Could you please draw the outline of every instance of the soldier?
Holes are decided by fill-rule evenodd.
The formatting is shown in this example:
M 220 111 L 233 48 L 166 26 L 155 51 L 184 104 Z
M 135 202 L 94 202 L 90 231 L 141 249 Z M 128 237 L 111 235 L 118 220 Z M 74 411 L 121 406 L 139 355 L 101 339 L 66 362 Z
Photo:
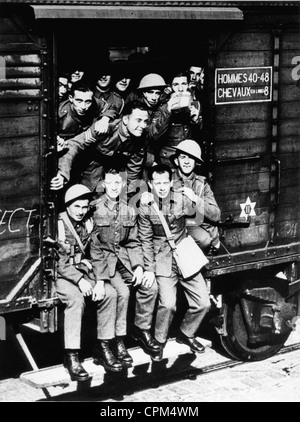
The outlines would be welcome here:
M 167 131 L 172 108 L 178 100 L 171 99 L 167 102 L 162 102 L 164 91 L 167 86 L 162 76 L 155 73 L 151 73 L 146 75 L 141 79 L 136 91 L 129 95 L 129 98 L 135 97 L 139 98 L 147 108 L 149 115 L 149 125 L 147 129 L 147 142 L 148 140 L 146 168 L 151 167 L 156 161 L 156 154 L 158 145 L 158 141 L 163 134 Z
M 201 147 L 193 140 L 188 139 L 179 143 L 176 149 L 176 153 L 170 157 L 177 169 L 173 172 L 173 190 L 182 190 L 185 195 L 191 200 L 196 203 L 203 200 L 204 218 L 202 222 L 193 218 L 187 218 L 186 223 L 188 232 L 194 239 L 201 249 L 205 252 L 216 252 L 220 245 L 218 228 L 216 225 L 220 218 L 220 210 L 217 204 L 213 193 L 205 177 L 195 174 L 196 166 L 200 166 L 203 161 L 201 157 Z
M 144 262 L 142 249 L 138 237 L 137 216 L 133 207 L 127 204 L 125 192 L 126 180 L 126 174 L 119 169 L 107 169 L 102 183 L 106 193 L 95 202 L 96 206 L 94 214 L 94 219 L 97 226 L 97 238 L 94 242 L 101 262 L 103 253 L 109 269 L 111 283 L 117 292 L 117 315 L 115 328 L 116 342 L 116 357 L 125 365 L 129 367 L 132 363 L 132 359 L 125 347 L 123 340 L 127 333 L 127 315 L 130 292 L 133 288 L 136 292 L 134 335 L 138 338 L 145 352 L 149 354 L 157 354 L 159 348 L 150 333 L 151 326 L 157 294 L 157 287 L 154 272 L 144 272 Z M 97 260 L 95 251 L 93 258 Z
M 158 285 L 158 304 L 155 325 L 155 339 L 161 347 L 156 360 L 162 359 L 164 347 L 167 341 L 169 329 L 176 310 L 176 287 L 179 282 L 183 288 L 188 302 L 188 308 L 184 317 L 176 340 L 189 346 L 193 352 L 203 353 L 206 349 L 194 336 L 211 304 L 205 282 L 200 272 L 191 278 L 183 279 L 180 275 L 170 244 L 158 215 L 149 202 L 146 206 L 142 203 L 140 207 L 139 218 L 139 234 L 144 254 L 145 271 L 155 272 Z M 161 164 L 152 167 L 149 172 L 149 182 L 153 195 L 153 199 L 157 204 L 166 219 L 176 244 L 186 236 L 186 216 L 193 214 L 198 211 L 201 215 L 203 206 L 200 202 L 194 203 L 184 194 L 170 190 L 173 184 L 171 167 Z
M 169 108 L 170 112 L 167 116 L 163 124 L 167 126 L 167 129 L 157 141 L 157 162 L 172 166 L 172 162 L 170 161 L 170 157 L 175 151 L 176 146 L 182 141 L 190 137 L 192 133 L 192 131 L 199 132 L 202 126 L 201 105 L 199 101 L 195 101 L 188 90 L 189 82 L 188 74 L 183 72 L 175 74 L 171 82 L 172 93 L 168 105 L 172 100 L 173 102 Z
M 89 172 L 85 173 L 84 183 L 91 189 L 96 189 L 98 183 L 102 178 L 103 165 L 109 166 L 108 161 L 112 165 L 117 162 L 125 167 L 127 174 L 127 182 L 130 187 L 129 191 L 135 192 L 134 183 L 141 179 L 146 154 L 145 131 L 148 125 L 148 112 L 144 105 L 138 102 L 129 102 L 124 108 L 123 114 L 122 118 L 112 123 L 108 134 L 100 136 L 96 134 L 94 124 L 90 129 L 83 133 L 68 141 L 68 152 L 59 159 L 57 176 L 52 179 L 51 184 L 51 189 L 58 190 L 62 188 L 66 182 L 70 181 L 70 174 L 75 159 L 82 151 L 89 150 L 90 154 L 90 163 Z
M 97 261 L 89 261 L 89 248 L 92 256 L 93 244 L 93 234 L 96 230 L 92 219 L 87 217 L 91 193 L 89 189 L 83 185 L 77 184 L 67 190 L 65 196 L 65 211 L 59 215 L 58 228 L 59 257 L 58 262 L 57 294 L 61 301 L 66 305 L 64 313 L 64 347 L 65 351 L 64 364 L 70 375 L 72 380 L 83 381 L 88 379 L 89 375 L 83 367 L 79 359 L 79 353 L 81 346 L 81 334 L 82 320 L 86 299 L 96 303 L 97 309 L 97 341 L 95 347 L 96 359 L 109 371 L 122 371 L 122 364 L 114 355 L 111 349 L 111 341 L 115 336 L 116 305 L 117 293 L 110 284 L 109 274 L 103 253 L 97 249 Z
M 103 63 L 98 73 L 94 95 L 101 109 L 105 111 L 107 116 L 110 118 L 110 122 L 118 118 L 119 118 L 124 106 L 124 101 L 122 97 L 118 94 L 112 90 L 112 67 L 110 63 Z

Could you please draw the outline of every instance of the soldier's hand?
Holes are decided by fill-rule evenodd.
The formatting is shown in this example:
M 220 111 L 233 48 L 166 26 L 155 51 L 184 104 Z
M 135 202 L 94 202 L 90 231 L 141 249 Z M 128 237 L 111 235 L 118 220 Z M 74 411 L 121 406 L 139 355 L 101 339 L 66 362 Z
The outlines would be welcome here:
M 104 134 L 108 132 L 109 124 L 109 119 L 107 116 L 103 116 L 101 119 L 95 122 L 95 132 L 98 134 Z
M 198 197 L 197 196 L 193 191 L 192 189 L 187 187 L 183 187 L 182 190 L 183 195 L 184 195 L 193 202 L 197 202 Z
M 57 152 L 63 151 L 62 150 L 67 148 L 68 144 L 68 141 L 59 136 L 57 136 Z
M 93 287 L 92 286 L 88 281 L 83 278 L 81 278 L 78 284 L 78 286 L 84 297 L 86 297 L 92 295 L 93 291 Z
M 105 286 L 104 281 L 100 280 L 99 279 L 93 289 L 92 296 L 92 300 L 95 301 L 102 301 L 105 297 L 106 293 L 105 292 Z
M 145 287 L 149 289 L 151 288 L 155 280 L 155 276 L 154 272 L 149 271 L 145 271 L 143 275 L 142 284 Z
M 60 174 L 56 174 L 58 175 L 53 178 L 52 179 L 50 183 L 50 189 L 53 190 L 59 190 L 63 188 L 65 181 L 64 177 Z
M 195 124 L 198 121 L 200 113 L 200 107 L 198 110 L 193 104 L 190 108 L 190 115 L 191 119 Z
M 141 205 L 148 205 L 148 204 L 153 202 L 154 198 L 153 194 L 148 192 L 144 192 L 141 196 L 140 201 Z
M 133 275 L 132 280 L 134 286 L 138 286 L 142 283 L 143 275 L 143 268 L 140 266 L 138 266 L 135 270 Z

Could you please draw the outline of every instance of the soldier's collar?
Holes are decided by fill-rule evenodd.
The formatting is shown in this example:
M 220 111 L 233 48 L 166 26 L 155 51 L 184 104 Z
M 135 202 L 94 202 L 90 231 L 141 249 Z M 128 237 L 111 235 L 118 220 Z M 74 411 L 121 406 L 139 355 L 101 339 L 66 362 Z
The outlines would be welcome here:
M 185 176 L 178 168 L 177 170 L 177 174 L 179 179 L 184 181 L 187 180 L 194 180 L 196 176 L 196 173 L 193 171 L 189 176 Z

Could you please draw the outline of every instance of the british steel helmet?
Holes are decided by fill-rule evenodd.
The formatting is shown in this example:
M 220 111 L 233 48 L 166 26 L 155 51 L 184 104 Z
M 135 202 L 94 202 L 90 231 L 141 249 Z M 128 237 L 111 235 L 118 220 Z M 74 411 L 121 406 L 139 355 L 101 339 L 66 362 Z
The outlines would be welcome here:
M 137 89 L 141 89 L 158 88 L 165 88 L 166 86 L 165 79 L 164 81 L 163 77 L 158 74 L 154 73 L 150 73 L 150 74 L 145 75 L 141 80 Z
M 89 199 L 92 197 L 92 193 L 89 188 L 88 189 L 85 185 L 79 184 L 75 184 L 68 189 L 65 194 L 65 205 L 69 205 L 75 201 L 75 200 L 84 199 Z
M 192 157 L 193 158 L 198 161 L 203 162 L 202 158 L 201 157 L 201 149 L 197 142 L 193 140 L 187 139 L 178 144 L 176 148 L 176 155 L 178 155 L 178 153 L 185 153 Z

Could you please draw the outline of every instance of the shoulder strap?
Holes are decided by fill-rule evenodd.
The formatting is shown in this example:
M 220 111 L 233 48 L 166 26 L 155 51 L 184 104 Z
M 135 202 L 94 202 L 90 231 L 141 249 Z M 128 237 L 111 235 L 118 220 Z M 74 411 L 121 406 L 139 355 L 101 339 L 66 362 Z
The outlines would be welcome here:
M 66 238 L 65 231 L 64 223 L 63 223 L 62 219 L 58 219 L 58 240 L 62 242 L 65 242 Z
M 156 213 L 159 217 L 163 226 L 166 236 L 171 248 L 174 251 L 176 249 L 176 245 L 174 239 L 174 237 L 171 232 L 168 225 L 166 220 L 162 212 L 160 211 L 158 206 L 156 202 L 154 201 L 152 205 L 153 208 Z
M 65 223 L 73 235 L 79 246 L 82 252 L 85 253 L 85 249 L 84 246 L 75 230 L 66 212 L 61 213 L 61 215 L 62 220 L 65 222 Z

